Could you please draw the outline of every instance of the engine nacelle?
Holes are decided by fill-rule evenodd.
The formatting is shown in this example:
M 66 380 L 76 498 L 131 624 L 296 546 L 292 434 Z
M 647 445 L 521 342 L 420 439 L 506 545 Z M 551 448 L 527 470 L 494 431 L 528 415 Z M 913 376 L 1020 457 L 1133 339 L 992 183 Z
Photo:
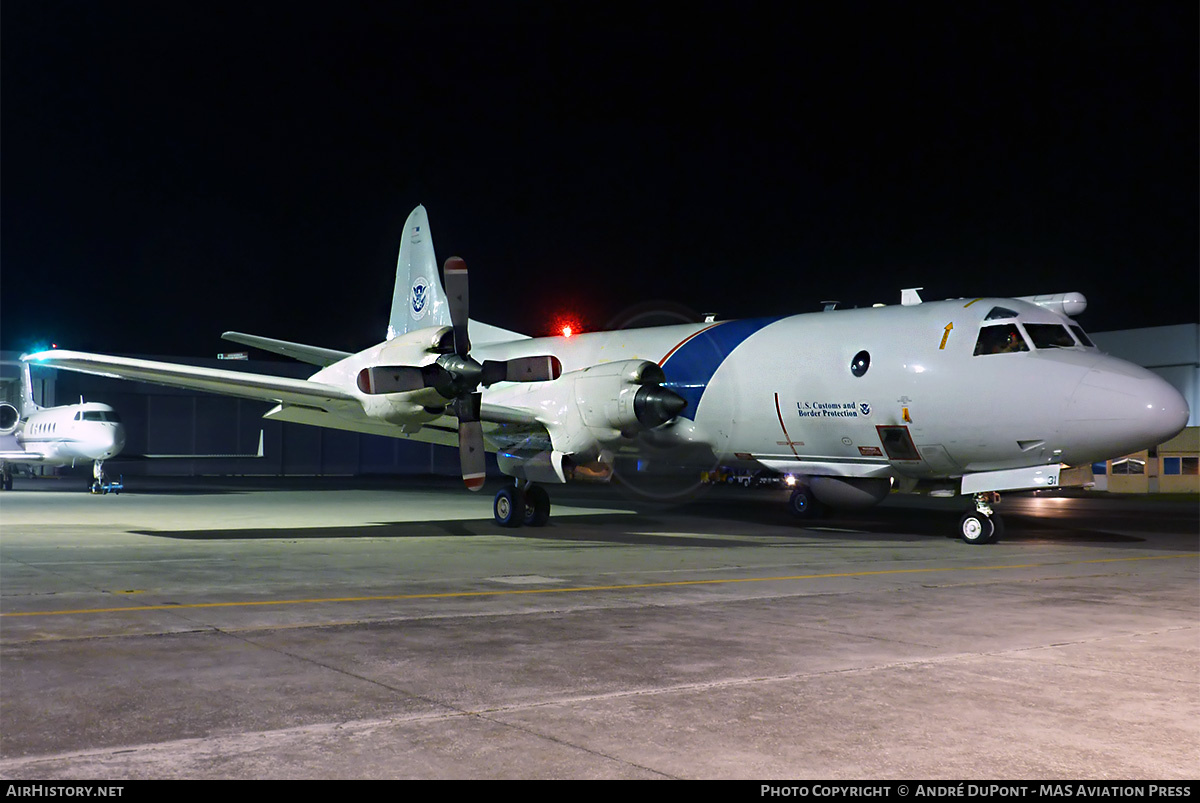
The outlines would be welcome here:
M 814 496 L 823 503 L 836 508 L 858 508 L 869 507 L 882 501 L 891 491 L 891 478 L 836 477 L 824 476 L 814 476 L 809 479 L 808 484 Z
M 20 413 L 16 407 L 7 403 L 0 403 L 0 435 L 7 435 L 15 431 L 20 421 Z
M 629 360 L 592 366 L 566 375 L 562 379 L 572 378 L 576 406 L 585 426 L 593 430 L 600 440 L 614 440 L 618 437 L 631 437 L 639 431 L 660 426 L 673 418 L 686 407 L 686 401 L 672 391 L 661 386 L 665 376 L 660 366 L 651 362 L 639 360 Z
M 568 457 L 577 468 L 595 462 L 607 448 L 639 433 L 662 425 L 674 418 L 686 407 L 687 400 L 660 384 L 666 377 L 658 364 L 643 360 L 626 360 L 597 365 L 564 374 L 553 382 L 518 385 L 503 389 L 492 400 L 499 405 L 510 404 L 533 411 L 550 435 L 552 451 Z

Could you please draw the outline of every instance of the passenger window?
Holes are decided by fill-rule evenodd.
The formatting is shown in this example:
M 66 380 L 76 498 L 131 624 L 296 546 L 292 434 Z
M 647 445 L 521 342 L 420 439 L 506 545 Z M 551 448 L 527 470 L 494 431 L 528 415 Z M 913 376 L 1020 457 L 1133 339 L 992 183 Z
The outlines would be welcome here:
M 1025 330 L 1033 341 L 1035 347 L 1040 349 L 1053 348 L 1073 348 L 1076 344 L 1065 327 L 1059 324 L 1041 324 L 1025 323 Z
M 1015 352 L 1022 352 L 1029 351 L 1028 347 L 1015 324 L 1001 324 L 1003 325 L 988 326 L 981 328 L 974 352 L 974 356 Z

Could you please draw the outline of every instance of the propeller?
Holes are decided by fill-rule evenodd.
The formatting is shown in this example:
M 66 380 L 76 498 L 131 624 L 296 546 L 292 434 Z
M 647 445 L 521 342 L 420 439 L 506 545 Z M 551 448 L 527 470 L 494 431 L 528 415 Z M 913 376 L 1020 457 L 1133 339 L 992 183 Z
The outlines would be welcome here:
M 447 408 L 458 420 L 461 471 L 465 485 L 474 492 L 482 488 L 486 473 L 485 453 L 480 416 L 482 393 L 478 390 L 501 381 L 518 382 L 548 381 L 561 377 L 562 365 L 558 358 L 552 355 L 515 358 L 503 361 L 485 360 L 481 363 L 471 357 L 468 331 L 469 309 L 469 287 L 467 267 L 460 257 L 451 257 L 444 264 L 444 280 L 453 332 L 453 351 L 439 357 L 435 362 L 425 366 L 373 366 L 363 369 L 358 376 L 358 389 L 367 394 L 397 393 L 431 388 L 450 401 Z

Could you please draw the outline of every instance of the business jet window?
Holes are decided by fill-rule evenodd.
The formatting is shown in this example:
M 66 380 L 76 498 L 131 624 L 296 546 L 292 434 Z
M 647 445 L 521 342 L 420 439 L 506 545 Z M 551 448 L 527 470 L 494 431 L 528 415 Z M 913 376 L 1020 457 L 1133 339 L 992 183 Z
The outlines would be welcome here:
M 119 423 L 120 419 L 116 412 L 102 411 L 85 411 L 83 414 L 83 420 L 88 421 L 98 421 Z
M 988 321 L 1012 318 L 1016 318 L 1018 313 L 1010 309 L 1002 307 L 994 307 L 987 315 L 984 320 Z
M 1015 324 L 1002 324 L 982 327 L 974 351 L 974 356 L 1028 351 L 1029 349 L 1023 337 Z
M 1085 347 L 1092 348 L 1094 347 L 1094 343 L 1090 339 L 1085 333 L 1079 325 L 1072 325 L 1070 328 L 1075 335 L 1081 345 Z
M 1072 348 L 1077 345 L 1064 325 L 1056 324 L 1042 324 L 1026 323 L 1025 328 L 1037 349 L 1057 348 Z

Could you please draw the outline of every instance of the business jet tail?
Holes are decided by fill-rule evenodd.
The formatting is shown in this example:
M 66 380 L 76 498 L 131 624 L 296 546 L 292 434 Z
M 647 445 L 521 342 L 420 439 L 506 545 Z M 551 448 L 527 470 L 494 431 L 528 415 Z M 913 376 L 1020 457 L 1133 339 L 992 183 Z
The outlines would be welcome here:
M 20 414 L 22 419 L 28 419 L 28 417 L 44 408 L 36 403 L 33 398 L 33 387 L 30 370 L 30 366 L 28 362 L 22 362 L 22 376 L 21 401 Z

